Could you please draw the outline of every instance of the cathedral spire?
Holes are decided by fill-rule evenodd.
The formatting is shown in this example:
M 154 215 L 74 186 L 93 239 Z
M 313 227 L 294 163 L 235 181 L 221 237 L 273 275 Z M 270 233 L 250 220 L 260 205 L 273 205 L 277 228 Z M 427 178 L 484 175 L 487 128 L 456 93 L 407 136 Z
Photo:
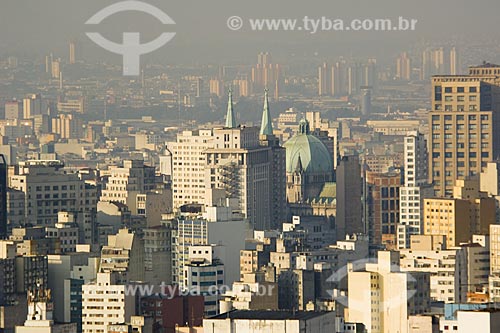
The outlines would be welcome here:
M 265 92 L 264 105 L 263 110 L 261 126 L 260 133 L 262 135 L 273 135 L 272 121 L 270 113 L 269 104 L 268 94 L 268 90 L 266 87 Z
M 227 110 L 225 127 L 228 128 L 236 128 L 236 121 L 233 109 L 232 90 L 233 89 L 229 89 L 229 93 Z

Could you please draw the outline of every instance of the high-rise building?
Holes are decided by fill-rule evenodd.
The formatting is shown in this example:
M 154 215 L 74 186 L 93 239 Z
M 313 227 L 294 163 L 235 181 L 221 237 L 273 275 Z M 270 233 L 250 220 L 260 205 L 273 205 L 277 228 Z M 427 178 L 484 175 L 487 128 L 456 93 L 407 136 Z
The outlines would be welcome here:
M 29 119 L 35 116 L 36 115 L 42 114 L 42 98 L 40 94 L 33 94 L 23 99 L 23 118 L 25 119 Z
M 248 221 L 258 230 L 270 229 L 273 219 L 272 207 L 274 190 L 272 186 L 273 171 L 279 170 L 283 166 L 273 164 L 273 157 L 280 157 L 278 146 L 273 154 L 273 148 L 264 142 L 259 141 L 261 131 L 264 135 L 272 131 L 267 95 L 263 112 L 264 128 L 236 126 L 236 121 L 232 104 L 231 92 L 230 91 L 226 119 L 226 127 L 213 129 L 213 146 L 204 152 L 206 156 L 205 173 L 205 188 L 220 189 L 225 190 L 226 197 L 238 200 L 238 208 Z M 277 146 L 276 140 L 273 145 Z
M 7 200 L 8 184 L 7 179 L 8 181 L 8 176 L 7 172 L 8 166 L 4 155 L 0 154 L 0 239 L 3 239 L 7 237 Z
M 470 178 L 463 180 L 457 180 L 454 189 L 452 198 L 440 198 L 424 199 L 424 206 L 422 211 L 424 215 L 423 234 L 428 235 L 446 235 L 446 246 L 450 248 L 469 241 L 474 234 L 484 235 L 489 233 L 490 225 L 495 224 L 496 218 L 496 199 L 487 197 L 486 193 L 479 191 L 479 180 L 476 178 Z
M 334 66 L 329 66 L 326 62 L 318 68 L 318 96 L 331 96 L 335 95 L 335 78 L 336 70 Z
M 61 70 L 61 60 L 59 59 L 55 60 L 53 60 L 51 66 L 51 75 L 53 79 L 58 79 L 60 78 L 62 73 Z
M 224 267 L 225 255 L 224 247 L 219 245 L 200 245 L 189 247 L 188 261 L 184 266 L 184 281 L 183 285 L 189 290 L 197 291 L 199 294 L 204 295 L 205 316 L 211 316 L 219 314 L 219 300 L 221 296 L 221 289 L 225 284 L 225 271 Z
M 177 284 L 183 288 L 185 283 L 184 272 L 184 267 L 189 263 L 189 249 L 191 246 L 204 245 L 208 245 L 208 222 L 204 220 L 178 219 L 176 222 L 172 237 L 173 242 L 172 247 L 173 247 L 172 264 L 173 274 L 172 272 L 173 283 Z
M 366 209 L 366 220 L 370 244 L 385 244 L 390 248 L 395 248 L 397 224 L 399 223 L 399 207 L 401 180 L 401 174 L 397 172 L 379 173 L 371 172 L 366 172 L 366 193 L 364 193 Z
M 222 97 L 224 94 L 224 83 L 222 79 L 211 79 L 209 82 L 209 91 L 211 95 L 215 95 L 218 97 Z
M 72 41 L 69 44 L 69 64 L 75 64 L 76 62 L 76 42 Z
M 155 190 L 155 168 L 144 164 L 144 161 L 140 160 L 123 160 L 123 166 L 115 166 L 110 168 L 110 176 L 100 198 L 100 201 L 110 202 L 113 201 L 122 203 L 127 205 L 131 210 L 137 208 L 137 196 Z
M 5 103 L 5 115 L 4 119 L 10 120 L 21 119 L 23 118 L 23 113 L 22 102 L 17 100 L 12 100 L 14 101 L 9 101 Z
M 251 72 L 252 84 L 253 84 L 252 91 L 262 91 L 267 88 L 270 89 L 271 93 L 275 100 L 278 99 L 281 82 L 281 66 L 272 62 L 271 55 L 267 53 L 260 53 L 258 56 L 258 60 L 256 65 L 252 68 Z
M 237 199 L 239 209 L 254 227 L 259 230 L 265 230 L 271 228 L 272 212 L 271 206 L 273 190 L 271 186 L 272 172 L 272 152 L 270 147 L 261 146 L 259 140 L 259 127 L 226 127 L 221 129 L 214 129 L 214 146 L 206 151 L 205 186 L 212 188 L 225 189 L 227 197 Z
M 435 76 L 432 81 L 432 109 L 429 114 L 430 142 L 429 176 L 438 196 L 451 196 L 455 180 L 470 176 L 479 175 L 489 162 L 500 155 L 500 93 L 500 66 L 484 64 L 480 66 L 470 68 L 469 75 L 451 76 Z
M 430 273 L 414 272 L 401 272 L 400 267 L 400 256 L 399 252 L 383 251 L 378 251 L 378 263 L 368 263 L 363 270 L 348 269 L 348 299 L 349 309 L 346 321 L 365 324 L 367 328 L 366 332 L 373 333 L 406 332 L 408 317 L 412 315 L 421 314 L 429 310 L 430 290 Z
M 412 68 L 412 63 L 410 58 L 407 52 L 403 52 L 398 58 L 396 64 L 396 78 L 407 81 L 411 80 Z
M 337 199 L 335 224 L 337 229 L 337 240 L 344 240 L 347 235 L 366 233 L 362 219 L 362 183 L 360 162 L 358 156 L 344 156 L 340 161 L 336 171 L 336 199 Z
M 365 116 L 370 115 L 372 110 L 371 95 L 371 87 L 363 86 L 365 87 L 361 87 L 362 94 L 361 97 L 361 112 L 363 116 Z
M 62 211 L 76 213 L 76 222 L 79 227 L 80 243 L 92 244 L 95 239 L 95 224 L 97 200 L 97 188 L 86 183 L 74 173 L 70 173 L 60 170 L 63 165 L 58 161 L 29 161 L 20 163 L 18 172 L 10 176 L 10 188 L 24 192 L 24 220 L 38 226 L 54 226 L 58 221 L 58 213 Z
M 434 192 L 432 187 L 428 182 L 428 158 L 427 141 L 424 135 L 417 132 L 407 134 L 404 140 L 404 185 L 400 191 L 400 221 L 397 232 L 397 248 L 409 248 L 410 235 L 417 235 L 422 233 L 423 217 L 422 210 L 424 198 L 429 198 L 434 196 Z
M 214 138 L 212 129 L 201 129 L 192 131 L 184 131 L 178 134 L 176 142 L 169 142 L 168 145 L 172 153 L 172 174 L 173 206 L 176 211 L 183 205 L 193 203 L 204 204 L 206 188 L 205 181 L 205 166 L 206 160 L 205 151 L 213 147 L 213 142 Z
M 450 51 L 450 75 L 458 75 L 460 69 L 459 56 L 458 51 L 456 47 L 452 47 Z
M 81 119 L 72 114 L 59 114 L 58 118 L 52 118 L 52 132 L 59 135 L 60 139 L 78 139 L 83 137 L 83 123 Z

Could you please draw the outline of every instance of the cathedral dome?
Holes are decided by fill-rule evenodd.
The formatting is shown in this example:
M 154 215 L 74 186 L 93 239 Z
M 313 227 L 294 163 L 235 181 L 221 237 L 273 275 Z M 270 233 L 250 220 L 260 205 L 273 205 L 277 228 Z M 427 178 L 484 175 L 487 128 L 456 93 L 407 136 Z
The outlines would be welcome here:
M 292 173 L 300 167 L 306 174 L 329 174 L 333 173 L 333 163 L 332 156 L 325 145 L 316 137 L 310 134 L 309 125 L 306 119 L 302 119 L 299 124 L 299 132 L 284 144 L 286 151 L 286 169 L 287 173 Z

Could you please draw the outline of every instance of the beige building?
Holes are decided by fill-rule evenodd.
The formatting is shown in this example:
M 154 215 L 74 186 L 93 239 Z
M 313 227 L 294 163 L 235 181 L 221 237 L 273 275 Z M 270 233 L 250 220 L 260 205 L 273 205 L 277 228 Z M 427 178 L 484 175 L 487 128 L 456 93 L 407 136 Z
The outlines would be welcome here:
M 145 270 L 144 249 L 144 245 L 139 237 L 131 231 L 127 229 L 120 229 L 117 235 L 108 235 L 108 244 L 101 249 L 101 258 L 99 270 L 102 273 L 117 272 L 116 282 L 123 283 L 127 283 L 131 281 L 144 281 Z
M 214 146 L 206 150 L 205 186 L 217 189 L 224 189 L 228 197 L 237 199 L 239 209 L 256 230 L 265 230 L 270 228 L 273 217 L 272 212 L 273 190 L 272 186 L 273 168 L 273 159 L 271 147 L 261 146 L 259 140 L 259 127 L 226 127 L 221 129 L 214 129 Z
M 58 134 L 61 139 L 77 139 L 83 137 L 83 123 L 81 119 L 72 114 L 59 114 L 58 118 L 52 118 L 52 133 Z
M 98 333 L 107 332 L 108 325 L 119 324 L 130 322 L 131 316 L 136 315 L 135 310 L 136 304 L 134 295 L 127 295 L 125 292 L 126 285 L 119 284 L 114 273 L 98 273 L 96 282 L 82 285 L 82 333 Z
M 414 272 L 424 272 L 430 274 L 430 296 L 432 300 L 448 303 L 465 303 L 467 294 L 467 262 L 466 252 L 460 248 L 444 250 L 432 250 L 431 248 L 418 250 L 413 249 L 400 249 L 400 262 L 402 271 Z M 422 236 L 426 238 L 431 236 Z
M 429 309 L 429 274 L 418 272 L 400 272 L 399 267 L 399 252 L 381 251 L 378 254 L 378 263 L 367 263 L 364 270 L 358 271 L 350 270 L 348 274 L 348 301 L 349 307 L 347 311 L 346 322 L 365 324 L 367 333 L 386 333 L 393 332 L 408 333 L 408 316 L 424 313 Z
M 437 194 L 441 196 L 451 196 L 455 180 L 469 176 L 479 175 L 489 162 L 500 155 L 500 118 L 497 114 L 500 110 L 500 67 L 492 64 L 482 64 L 484 65 L 469 68 L 469 75 L 451 76 L 437 76 L 432 78 L 432 109 L 429 115 L 429 125 L 430 129 L 429 142 L 430 151 L 429 170 L 429 176 L 435 187 Z
M 146 193 L 155 189 L 155 168 L 145 165 L 142 160 L 125 160 L 122 166 L 114 166 L 110 167 L 108 180 L 100 198 L 100 201 L 110 202 L 111 201 L 119 202 L 127 205 L 131 211 L 137 209 L 137 195 Z
M 454 197 L 449 199 L 445 198 L 424 199 L 424 227 L 423 234 L 428 235 L 446 235 L 446 244 L 448 248 L 456 246 L 469 241 L 473 234 L 488 234 L 490 225 L 495 224 L 496 216 L 496 204 L 495 199 L 486 197 L 485 193 L 479 191 L 479 179 L 457 180 L 456 185 L 453 189 Z
M 19 169 L 9 177 L 9 187 L 24 192 L 24 220 L 39 226 L 54 226 L 58 221 L 58 212 L 64 211 L 76 214 L 76 222 L 79 227 L 79 242 L 91 244 L 94 240 L 93 235 L 97 202 L 97 189 L 81 180 L 76 173 L 69 173 L 61 170 L 63 164 L 59 161 L 29 161 L 20 163 Z
M 180 206 L 191 203 L 196 203 L 205 204 L 205 163 L 206 159 L 204 152 L 210 148 L 213 148 L 213 131 L 209 129 L 201 129 L 194 131 L 185 131 L 177 135 L 177 142 L 169 142 L 168 146 L 173 155 L 172 160 L 172 178 L 173 200 L 173 207 L 177 210 Z

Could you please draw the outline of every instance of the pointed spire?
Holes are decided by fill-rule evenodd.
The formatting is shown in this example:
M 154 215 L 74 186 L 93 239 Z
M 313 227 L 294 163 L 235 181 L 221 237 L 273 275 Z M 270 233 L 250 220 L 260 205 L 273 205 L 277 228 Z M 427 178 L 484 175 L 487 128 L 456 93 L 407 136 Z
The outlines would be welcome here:
M 266 87 L 265 92 L 264 105 L 263 110 L 261 126 L 260 133 L 262 135 L 273 135 L 272 121 L 270 113 L 268 95 L 268 90 Z
M 232 93 L 232 89 L 229 89 L 229 94 L 227 110 L 225 127 L 228 128 L 236 128 L 236 121 L 233 109 Z

